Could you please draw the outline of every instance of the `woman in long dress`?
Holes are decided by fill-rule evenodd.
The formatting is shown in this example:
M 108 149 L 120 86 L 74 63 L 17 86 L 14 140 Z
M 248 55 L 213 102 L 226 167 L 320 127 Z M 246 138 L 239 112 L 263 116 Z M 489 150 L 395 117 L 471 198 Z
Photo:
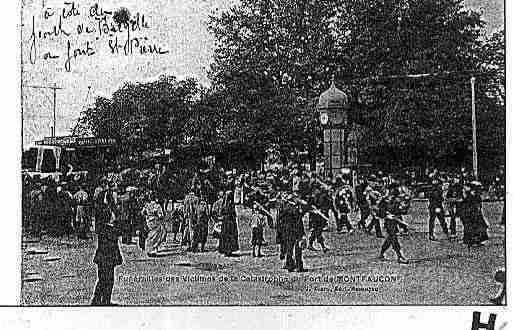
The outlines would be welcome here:
M 463 242 L 465 244 L 470 248 L 472 246 L 481 246 L 484 241 L 488 240 L 487 230 L 488 226 L 484 219 L 481 206 L 482 206 L 482 201 L 477 188 L 471 187 L 469 190 L 468 188 L 463 192 L 462 213 L 462 221 L 464 229 Z
M 81 184 L 78 191 L 73 195 L 73 199 L 76 205 L 75 229 L 78 238 L 87 239 L 87 234 L 89 230 L 89 223 L 87 215 L 87 205 L 89 197 Z
M 227 256 L 232 256 L 234 251 L 239 250 L 238 232 L 233 194 L 232 190 L 225 193 L 225 203 L 223 209 L 223 220 L 221 232 L 220 237 L 219 248 L 219 252 Z
M 150 201 L 146 203 L 141 213 L 145 218 L 147 226 L 149 231 L 146 238 L 145 246 L 149 257 L 157 257 L 158 248 L 166 241 L 167 233 L 166 229 L 163 223 L 163 211 L 161 205 L 158 203 L 156 194 L 151 192 L 150 197 Z
M 218 245 L 217 249 L 219 249 L 219 244 L 220 234 L 222 226 L 223 213 L 224 201 L 224 191 L 219 191 L 218 196 L 218 198 L 214 203 L 212 207 L 211 217 L 213 221 L 213 226 L 212 230 L 213 236 L 214 238 L 218 239 Z

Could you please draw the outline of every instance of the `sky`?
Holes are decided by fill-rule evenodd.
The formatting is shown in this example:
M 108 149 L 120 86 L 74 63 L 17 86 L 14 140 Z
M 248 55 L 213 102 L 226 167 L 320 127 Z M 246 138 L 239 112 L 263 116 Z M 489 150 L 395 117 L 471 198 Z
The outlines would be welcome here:
M 56 90 L 56 109 L 57 135 L 69 135 L 76 120 L 85 106 L 93 101 L 95 96 L 102 95 L 108 97 L 126 81 L 150 81 L 165 73 L 179 78 L 194 77 L 203 83 L 208 83 L 207 72 L 212 56 L 214 41 L 206 26 L 209 14 L 215 10 L 226 10 L 237 0 L 105 0 L 101 1 L 81 0 L 24 0 L 22 15 L 22 49 L 23 115 L 24 147 L 49 134 L 53 116 L 53 89 L 37 88 L 30 86 L 49 87 L 56 86 L 62 89 Z M 504 4 L 502 0 L 464 0 L 467 6 L 482 11 L 489 33 L 503 26 Z M 133 17 L 140 17 L 129 36 L 125 31 L 105 31 L 103 23 L 112 23 L 112 15 L 104 14 L 121 7 L 126 7 Z M 126 55 L 123 47 L 128 38 L 132 41 Z M 162 54 L 148 53 L 150 49 Z M 75 6 L 63 4 L 72 2 Z M 101 2 L 101 6 L 94 5 Z

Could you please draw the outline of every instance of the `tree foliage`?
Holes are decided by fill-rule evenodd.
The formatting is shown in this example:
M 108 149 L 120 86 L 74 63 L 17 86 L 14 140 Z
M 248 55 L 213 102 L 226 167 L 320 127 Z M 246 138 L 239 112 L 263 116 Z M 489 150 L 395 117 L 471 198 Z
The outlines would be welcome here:
M 326 88 L 336 65 L 335 40 L 329 30 L 334 11 L 330 1 L 272 1 L 266 0 L 252 1 L 244 0 L 230 10 L 211 17 L 210 28 L 217 41 L 211 73 L 212 83 L 218 93 L 226 95 L 222 108 L 231 122 L 226 132 L 228 136 L 249 142 L 266 144 L 273 143 L 303 143 L 310 144 L 315 141 L 316 116 L 309 107 L 311 98 Z
M 326 89 L 334 75 L 338 86 L 351 96 L 351 118 L 365 127 L 360 149 L 365 158 L 372 163 L 379 162 L 379 156 L 405 165 L 436 160 L 450 159 L 457 162 L 469 161 L 471 141 L 471 101 L 470 76 L 476 76 L 479 150 L 484 154 L 496 158 L 504 153 L 505 137 L 505 71 L 504 30 L 484 38 L 484 24 L 479 13 L 465 8 L 462 0 L 242 0 L 229 10 L 213 13 L 209 21 L 209 28 L 216 40 L 213 62 L 210 69 L 211 88 L 201 88 L 193 78 L 180 81 L 173 77 L 162 77 L 156 81 L 145 83 L 127 83 L 109 98 L 98 97 L 93 107 L 85 111 L 77 127 L 82 132 L 90 131 L 93 135 L 116 137 L 131 150 L 171 147 L 190 142 L 198 142 L 205 145 L 215 142 L 227 142 L 235 139 L 248 145 L 302 145 L 314 152 L 321 135 L 315 107 L 319 95 Z M 408 78 L 409 74 L 433 74 L 421 79 Z
M 200 130 L 209 128 L 203 126 L 199 127 L 198 123 L 202 115 L 203 107 L 197 106 L 201 91 L 201 87 L 194 79 L 178 80 L 172 76 L 161 76 L 157 81 L 143 83 L 128 83 L 113 93 L 112 98 L 97 97 L 93 106 L 83 112 L 78 124 L 78 130 L 85 134 L 90 133 L 99 137 L 112 137 L 117 139 L 120 145 L 126 146 L 127 151 L 138 151 L 151 150 L 157 148 L 173 148 L 194 139 L 195 135 L 200 133 L 205 136 L 208 134 Z
M 499 37 L 487 41 L 482 38 L 484 24 L 479 13 L 464 8 L 462 0 L 422 0 L 416 1 L 394 0 L 348 0 L 326 1 L 320 0 L 298 1 L 273 0 L 243 1 L 228 11 L 216 14 L 210 19 L 210 28 L 216 37 L 217 43 L 211 77 L 218 91 L 228 96 L 222 107 L 227 117 L 233 120 L 230 135 L 261 142 L 284 142 L 307 141 L 313 145 L 319 127 L 314 109 L 315 99 L 327 86 L 331 75 L 335 74 L 338 85 L 352 96 L 354 117 L 366 126 L 366 137 L 361 150 L 370 157 L 381 149 L 389 152 L 402 148 L 406 156 L 411 155 L 411 147 L 421 148 L 424 154 L 422 160 L 449 157 L 462 161 L 469 155 L 467 148 L 471 140 L 470 73 L 488 73 L 478 76 L 478 95 L 479 119 L 503 125 L 501 109 L 488 89 L 491 76 L 498 77 L 485 63 L 500 61 L 504 56 L 496 51 L 501 45 Z M 386 76 L 442 72 L 451 73 L 428 79 L 382 79 Z M 498 136 L 496 127 L 481 124 L 479 136 Z M 481 148 L 496 148 L 498 144 L 488 144 Z M 398 157 L 408 161 L 408 157 Z

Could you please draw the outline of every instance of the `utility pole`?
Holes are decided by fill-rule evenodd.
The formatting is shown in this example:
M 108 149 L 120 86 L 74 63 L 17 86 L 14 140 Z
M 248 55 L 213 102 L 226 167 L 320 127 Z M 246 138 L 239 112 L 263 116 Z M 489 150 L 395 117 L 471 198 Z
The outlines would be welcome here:
M 477 142 L 477 138 L 476 117 L 475 94 L 475 85 L 476 79 L 475 77 L 471 77 L 470 81 L 471 85 L 472 101 L 472 132 L 473 154 L 473 173 L 476 180 L 478 180 L 478 165 Z
M 57 90 L 60 90 L 65 88 L 59 87 L 58 88 L 56 84 L 53 85 L 55 86 L 44 86 L 32 85 L 28 85 L 25 87 L 40 89 L 51 89 L 53 92 L 53 123 L 51 135 L 53 137 L 55 137 L 56 131 L 56 94 Z
M 55 137 L 56 133 L 56 85 L 54 85 L 53 92 L 53 122 L 52 137 Z
M 24 70 L 24 66 L 23 47 L 24 49 L 23 40 L 23 28 L 24 26 L 23 17 L 24 1 L 22 1 L 21 6 L 21 11 L 20 15 L 21 17 L 20 40 L 20 62 L 21 66 L 20 81 L 20 94 L 21 98 L 20 102 L 21 112 L 21 152 L 23 156 L 24 138 L 24 95 L 23 84 Z

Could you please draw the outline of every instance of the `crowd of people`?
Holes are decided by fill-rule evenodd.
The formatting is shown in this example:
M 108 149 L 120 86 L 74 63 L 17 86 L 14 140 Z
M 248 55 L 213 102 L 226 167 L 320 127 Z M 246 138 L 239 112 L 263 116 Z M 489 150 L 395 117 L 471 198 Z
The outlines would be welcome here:
M 114 278 L 114 268 L 123 262 L 117 241 L 120 235 L 122 244 L 137 244 L 150 258 L 157 257 L 170 234 L 173 241 L 192 253 L 205 251 L 209 234 L 218 239 L 217 251 L 230 258 L 239 250 L 239 228 L 242 216 L 250 218 L 244 225 L 250 226 L 252 253 L 253 257 L 262 257 L 262 246 L 266 245 L 264 230 L 275 230 L 276 243 L 280 245 L 280 258 L 289 271 L 305 271 L 301 254 L 304 248 L 317 252 L 316 243 L 325 254 L 329 249 L 323 236 L 333 217 L 337 232 L 353 233 L 355 228 L 385 239 L 377 257 L 384 259 L 387 249 L 392 248 L 400 264 L 407 264 L 408 260 L 403 254 L 398 236 L 411 230 L 405 216 L 409 211 L 412 198 L 423 195 L 429 201 L 428 239 L 435 241 L 435 225 L 437 221 L 448 240 L 457 238 L 456 220 L 460 218 L 463 228 L 463 243 L 470 247 L 479 246 L 488 239 L 487 224 L 481 211 L 483 186 L 464 170 L 456 173 L 442 173 L 435 169 L 426 171 L 421 185 L 415 174 L 405 171 L 401 173 L 387 174 L 380 172 L 356 175 L 350 172 L 330 177 L 319 175 L 295 165 L 277 170 L 228 171 L 215 167 L 207 171 L 189 170 L 173 171 L 170 166 L 158 164 L 144 170 L 116 168 L 95 179 L 70 173 L 58 179 L 25 176 L 23 180 L 23 220 L 24 230 L 35 237 L 73 235 L 80 239 L 91 239 L 96 232 L 98 245 L 94 261 L 98 266 L 98 283 L 93 300 L 93 304 L 109 304 Z M 349 214 L 359 214 L 357 223 L 351 223 Z M 308 228 L 303 225 L 306 216 Z M 499 186 L 500 178 L 494 182 Z

